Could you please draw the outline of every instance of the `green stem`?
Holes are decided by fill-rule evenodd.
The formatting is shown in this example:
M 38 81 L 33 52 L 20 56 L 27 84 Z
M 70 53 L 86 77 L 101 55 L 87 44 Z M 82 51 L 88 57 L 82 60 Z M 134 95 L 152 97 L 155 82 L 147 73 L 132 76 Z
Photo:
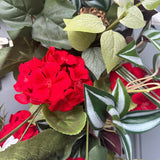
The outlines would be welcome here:
M 1 139 L 0 138 L 0 143 L 1 143 L 11 136 L 12 135 L 18 130 L 27 122 L 39 111 L 39 109 L 38 107 L 34 113 L 33 113 L 24 121 L 18 126 L 8 134 Z M 41 107 L 44 105 L 42 104 L 39 106 Z
M 30 126 L 36 117 L 39 113 L 42 108 L 42 104 L 39 108 L 38 106 L 38 109 L 36 113 L 32 119 L 29 123 L 27 127 L 24 132 L 19 141 L 21 141 L 28 130 Z
M 126 16 L 126 12 L 125 12 L 117 19 L 108 27 L 107 28 L 105 31 L 107 31 L 111 29 L 117 24 L 118 24 L 120 20 Z
M 87 120 L 86 133 L 86 153 L 85 160 L 88 160 L 88 156 L 89 148 L 89 122 L 87 118 Z

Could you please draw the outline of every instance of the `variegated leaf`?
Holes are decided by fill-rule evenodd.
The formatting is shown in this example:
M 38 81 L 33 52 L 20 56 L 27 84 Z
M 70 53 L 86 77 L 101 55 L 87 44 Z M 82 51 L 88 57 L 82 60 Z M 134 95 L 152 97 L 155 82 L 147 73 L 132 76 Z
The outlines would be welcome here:
M 106 109 L 107 106 L 110 105 L 115 106 L 116 104 L 115 100 L 113 96 L 101 90 L 91 86 L 85 84 L 84 87 L 85 98 L 86 110 L 87 115 L 91 125 L 94 128 L 92 129 L 98 130 L 102 128 L 104 126 L 106 119 L 108 116 Z
M 153 43 L 154 46 L 159 50 L 160 50 L 160 41 L 159 43 L 160 39 L 160 31 L 153 29 L 148 29 L 150 30 L 146 30 L 143 34 L 145 37 L 149 39 L 151 43 Z
M 136 45 L 135 41 L 133 41 L 131 42 L 117 54 L 118 56 L 134 64 L 140 66 L 138 67 L 143 67 L 143 63 L 141 59 L 136 50 Z
M 160 53 L 158 53 L 154 55 L 153 58 L 153 72 L 154 72 L 158 69 L 160 69 Z M 160 80 L 160 75 L 159 74 L 155 76 L 154 77 L 154 78 Z
M 118 79 L 115 88 L 114 86 L 114 90 L 113 90 L 112 94 L 115 98 L 117 103 L 116 109 L 120 115 L 120 117 L 122 117 L 127 114 L 128 110 L 129 110 L 130 102 L 130 96 L 128 94 L 124 85 L 120 79 Z
M 134 133 L 142 133 L 147 131 L 155 127 L 160 124 L 160 109 L 156 109 L 158 110 L 141 111 L 138 111 L 130 112 L 125 116 L 121 119 L 121 121 L 123 125 L 123 127 L 126 131 Z

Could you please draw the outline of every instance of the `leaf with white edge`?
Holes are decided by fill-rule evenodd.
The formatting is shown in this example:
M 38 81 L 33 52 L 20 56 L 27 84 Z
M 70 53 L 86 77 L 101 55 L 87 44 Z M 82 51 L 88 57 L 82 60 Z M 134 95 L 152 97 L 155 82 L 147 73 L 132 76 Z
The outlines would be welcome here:
M 144 8 L 148 10 L 152 10 L 156 8 L 160 5 L 160 0 L 143 0 L 142 4 Z
M 76 5 L 77 10 L 81 10 L 80 9 L 82 6 L 81 0 L 71 0 L 71 2 L 72 2 L 75 7 Z
M 97 16 L 90 14 L 82 14 L 80 15 L 79 15 L 68 21 L 68 19 L 64 19 L 64 21 L 66 25 L 66 28 L 65 26 L 64 31 L 78 31 L 82 32 L 95 33 L 100 33 L 104 31 L 106 27 L 103 24 L 102 20 L 97 17 Z
M 146 23 L 144 20 L 143 14 L 142 13 L 138 7 L 134 6 L 130 7 L 126 12 L 126 16 L 120 20 L 120 24 L 121 23 L 125 26 L 129 28 L 137 29 L 140 28 L 144 27 Z M 118 9 L 117 15 L 118 13 L 118 18 L 123 14 L 124 10 L 120 7 Z
M 126 42 L 124 38 L 120 33 L 110 30 L 105 32 L 102 35 L 100 40 L 101 46 L 102 55 L 107 69 L 107 73 L 111 73 L 110 72 L 122 59 L 117 56 L 117 53 L 126 46 Z
M 75 31 L 69 31 L 67 32 L 68 34 L 68 38 L 70 43 L 73 48 L 79 51 L 85 51 L 94 41 L 96 37 L 96 34 L 92 33 L 81 32 Z
M 121 132 L 121 130 L 119 130 L 119 134 L 122 141 L 122 143 L 124 150 L 126 158 L 126 160 L 132 160 L 132 143 L 130 138 L 128 134 L 126 133 Z
M 115 100 L 113 96 L 101 90 L 91 86 L 84 84 L 84 91 L 85 97 L 86 111 L 88 118 L 93 129 L 98 130 L 102 128 L 104 126 L 106 119 L 108 116 L 106 109 L 108 105 L 110 105 L 115 106 L 116 104 Z
M 153 66 L 153 74 L 156 70 L 157 72 L 157 68 L 159 73 L 160 67 L 160 53 L 158 53 L 154 55 L 153 58 L 153 64 L 152 62 Z M 153 77 L 153 78 L 157 80 L 160 80 L 160 75 L 158 74 Z
M 127 131 L 133 133 L 142 133 L 147 131 L 159 125 L 160 123 L 160 109 L 156 109 L 158 110 L 141 111 L 136 111 L 130 112 L 125 116 L 121 119 L 122 125 L 123 123 L 123 128 Z
M 44 5 L 44 0 L 22 0 L 18 1 L 6 0 L 1 0 L 0 3 L 0 19 L 3 19 L 4 22 L 11 26 L 15 28 L 23 28 L 25 26 L 31 26 L 32 24 L 32 20 L 31 16 L 34 15 L 38 14 L 43 9 Z
M 43 113 L 48 124 L 57 131 L 62 133 L 64 134 L 71 135 L 75 135 L 81 132 L 84 127 L 86 123 L 86 114 L 83 110 L 83 106 L 75 106 L 71 111 L 63 112 L 59 111 L 55 111 L 53 112 L 49 110 L 47 106 L 44 106 L 43 109 Z
M 152 17 L 151 21 L 152 25 L 160 25 L 160 12 L 159 12 L 154 15 Z
M 97 145 L 93 147 L 89 152 L 89 160 L 106 160 L 107 156 L 107 148 L 104 147 L 100 145 Z
M 96 79 L 99 79 L 102 73 L 106 68 L 104 63 L 101 51 L 101 48 L 99 47 L 95 47 L 91 48 L 88 48 L 86 51 L 82 52 L 82 58 L 84 59 L 85 63 L 85 64 L 90 71 L 95 75 Z
M 136 45 L 135 41 L 133 41 L 131 42 L 116 55 L 119 56 L 119 57 L 124 59 L 134 64 L 140 66 L 138 67 L 143 67 L 143 63 L 139 55 L 136 50 Z
M 111 3 L 111 0 L 92 0 L 90 1 L 85 1 L 86 4 L 91 7 L 95 7 L 99 9 L 104 10 L 106 13 L 110 7 Z
M 120 118 L 127 114 L 127 113 L 129 109 L 130 101 L 130 97 L 127 92 L 125 87 L 121 80 L 118 78 L 116 83 L 116 87 L 115 85 L 113 92 L 112 90 L 112 94 L 115 98 L 117 103 L 116 109 L 120 115 Z
M 71 47 L 71 46 L 68 40 L 67 32 L 64 32 L 63 29 L 65 26 L 64 21 L 63 23 L 63 18 L 68 18 L 66 19 L 72 18 L 73 14 L 77 11 L 76 10 L 72 3 L 68 1 L 64 0 L 45 0 L 45 3 L 44 8 L 41 13 L 37 18 L 33 24 L 32 38 L 36 40 L 36 41 L 40 41 L 41 43 L 46 45 L 49 46 L 54 46 L 57 48 L 62 49 L 60 48 L 66 49 L 70 49 Z
M 153 45 L 160 51 L 160 41 L 159 43 L 160 39 L 160 31 L 153 29 L 148 29 L 150 30 L 146 30 L 143 34 L 146 38 L 148 38 Z

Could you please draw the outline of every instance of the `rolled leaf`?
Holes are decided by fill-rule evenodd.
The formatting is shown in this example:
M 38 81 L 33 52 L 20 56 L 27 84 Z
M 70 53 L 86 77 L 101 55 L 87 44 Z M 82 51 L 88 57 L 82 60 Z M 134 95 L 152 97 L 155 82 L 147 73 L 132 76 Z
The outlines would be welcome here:
M 158 110 L 141 111 L 138 111 L 130 112 L 125 116 L 121 119 L 122 125 L 123 123 L 123 127 L 126 131 L 134 133 L 142 133 L 147 131 L 159 125 L 160 123 L 160 109 L 156 109 Z
M 103 91 L 91 86 L 85 85 L 84 86 L 85 100 L 86 108 L 86 112 L 91 125 L 93 128 L 93 129 L 97 130 L 101 129 L 104 125 L 107 117 L 108 117 L 108 115 L 106 111 L 106 107 L 109 105 L 111 105 L 115 106 L 115 101 L 113 96 Z
M 117 54 L 119 57 L 124 59 L 134 64 L 140 66 L 138 67 L 143 67 L 143 63 L 141 59 L 136 50 L 136 45 L 135 41 L 133 41 L 131 42 Z

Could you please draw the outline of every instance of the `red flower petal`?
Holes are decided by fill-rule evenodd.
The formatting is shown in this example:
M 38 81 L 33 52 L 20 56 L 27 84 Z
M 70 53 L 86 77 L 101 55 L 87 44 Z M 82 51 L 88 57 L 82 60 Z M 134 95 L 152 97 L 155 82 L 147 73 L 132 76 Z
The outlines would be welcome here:
M 15 98 L 18 102 L 22 104 L 26 104 L 30 103 L 30 97 L 24 94 L 17 94 L 16 93 Z

